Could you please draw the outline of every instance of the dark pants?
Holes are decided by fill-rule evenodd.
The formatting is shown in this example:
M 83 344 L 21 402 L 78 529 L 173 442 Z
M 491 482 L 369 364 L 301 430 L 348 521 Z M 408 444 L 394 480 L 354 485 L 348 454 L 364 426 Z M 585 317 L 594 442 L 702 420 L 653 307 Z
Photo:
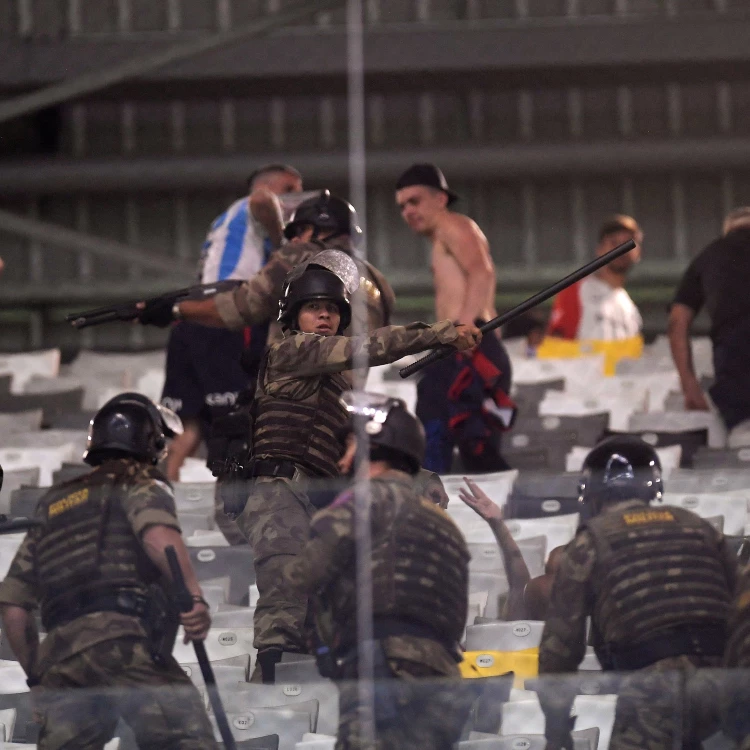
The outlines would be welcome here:
M 416 414 L 424 426 L 427 444 L 423 465 L 425 469 L 441 474 L 450 473 L 454 446 L 458 445 L 465 471 L 472 472 L 502 471 L 509 468 L 496 449 L 500 440 L 495 440 L 495 450 L 479 459 L 456 435 L 449 425 L 448 392 L 463 364 L 455 355 L 437 362 L 426 369 L 418 384 Z M 480 349 L 501 372 L 500 386 L 506 393 L 510 393 L 512 372 L 510 360 L 504 346 L 493 331 L 483 338 Z

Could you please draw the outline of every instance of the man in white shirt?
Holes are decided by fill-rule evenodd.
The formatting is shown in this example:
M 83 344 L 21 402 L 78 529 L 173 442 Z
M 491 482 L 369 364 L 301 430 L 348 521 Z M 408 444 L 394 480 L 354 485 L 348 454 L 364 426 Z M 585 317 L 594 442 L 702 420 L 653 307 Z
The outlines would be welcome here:
M 605 221 L 600 230 L 596 256 L 601 256 L 632 238 L 637 244 L 635 249 L 607 265 L 594 274 L 564 290 L 555 298 L 547 333 L 551 336 L 574 340 L 578 339 L 608 341 L 628 339 L 639 335 L 642 328 L 642 319 L 639 311 L 624 287 L 626 278 L 631 268 L 640 261 L 643 235 L 636 221 L 630 216 L 616 215 Z
M 184 424 L 184 433 L 170 444 L 166 467 L 167 476 L 175 482 L 185 458 L 195 453 L 212 420 L 233 406 L 239 393 L 250 385 L 265 347 L 268 324 L 250 327 L 240 331 L 210 328 L 182 320 L 171 328 L 167 352 L 166 379 L 161 401 L 179 414 Z M 202 250 L 200 265 L 200 283 L 252 278 L 260 271 L 272 251 L 282 244 L 284 222 L 280 200 L 284 195 L 302 192 L 302 177 L 295 168 L 281 164 L 270 164 L 257 169 L 248 179 L 249 195 L 236 201 L 212 223 Z

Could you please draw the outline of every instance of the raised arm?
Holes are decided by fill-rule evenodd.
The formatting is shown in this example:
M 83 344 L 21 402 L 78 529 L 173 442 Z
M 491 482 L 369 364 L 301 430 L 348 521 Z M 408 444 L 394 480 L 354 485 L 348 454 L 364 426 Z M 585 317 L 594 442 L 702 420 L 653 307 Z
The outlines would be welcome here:
M 448 320 L 428 326 L 419 322 L 405 326 L 391 326 L 379 329 L 366 336 L 357 337 L 335 336 L 322 337 L 315 334 L 297 334 L 289 337 L 273 347 L 269 356 L 267 369 L 269 381 L 287 375 L 295 378 L 352 370 L 358 357 L 367 355 L 369 367 L 391 363 L 406 355 L 445 345 L 460 351 L 472 348 L 481 341 L 481 333 L 473 326 L 455 326 Z
M 459 498 L 488 523 L 497 541 L 503 556 L 504 565 L 509 584 L 509 593 L 503 614 L 506 620 L 524 619 L 529 616 L 524 602 L 524 591 L 531 578 L 529 571 L 518 546 L 504 522 L 502 508 L 492 501 L 486 493 L 473 481 L 464 477 L 470 491 L 459 488 Z

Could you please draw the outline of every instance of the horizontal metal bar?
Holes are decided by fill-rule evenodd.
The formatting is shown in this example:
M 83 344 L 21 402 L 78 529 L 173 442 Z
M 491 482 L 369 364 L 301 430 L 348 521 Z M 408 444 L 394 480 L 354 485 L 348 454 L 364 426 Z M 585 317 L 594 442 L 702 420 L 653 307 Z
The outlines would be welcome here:
M 517 144 L 481 146 L 372 150 L 368 152 L 367 180 L 391 184 L 407 164 L 428 161 L 438 163 L 451 179 L 485 180 L 496 178 L 502 180 L 567 175 L 575 176 L 694 171 L 736 170 L 750 167 L 750 139 L 736 136 L 698 139 Z M 0 182 L 4 195 L 47 194 L 71 191 L 103 191 L 126 192 L 144 190 L 202 191 L 238 187 L 259 163 L 281 161 L 294 164 L 311 184 L 345 183 L 348 173 L 348 153 L 342 150 L 328 152 L 271 152 L 210 157 L 184 157 L 83 160 L 32 160 L 0 163 Z
M 559 18 L 516 21 L 447 22 L 423 24 L 380 24 L 367 28 L 364 40 L 365 69 L 368 74 L 445 73 L 451 71 L 510 71 L 600 68 L 608 70 L 631 67 L 717 63 L 734 64 L 749 62 L 750 16 L 719 13 L 663 19 L 648 16 Z M 20 40 L 2 39 L 0 85 L 30 86 L 59 81 L 62 76 L 91 76 L 92 88 L 78 90 L 77 96 L 137 74 L 139 82 L 184 80 L 214 82 L 218 79 L 260 79 L 270 77 L 344 76 L 346 71 L 345 29 L 338 27 L 329 28 L 293 26 L 267 36 L 229 42 L 260 30 L 260 24 L 236 30 L 232 39 L 222 34 L 198 38 L 177 47 L 175 52 L 163 49 L 164 38 L 96 37 L 28 43 Z M 280 16 L 273 16 L 263 22 L 263 29 L 268 31 Z M 311 14 L 318 5 L 309 1 Z M 287 54 L 278 54 L 282 46 Z
M 4 210 L 0 210 L 0 231 L 23 236 L 43 242 L 47 245 L 73 249 L 124 263 L 136 264 L 144 268 L 161 271 L 169 275 L 169 285 L 175 288 L 182 284 L 178 283 L 195 277 L 195 269 L 178 260 L 155 254 L 151 251 L 134 248 L 129 245 L 108 239 L 94 236 L 58 225 L 21 216 Z
M 278 14 L 259 19 L 226 32 L 204 36 L 164 48 L 160 45 L 149 54 L 133 54 L 128 59 L 107 64 L 104 60 L 90 56 L 88 69 L 76 78 L 71 78 L 42 90 L 0 102 L 0 122 L 88 94 L 135 77 L 141 76 L 173 63 L 185 60 L 219 48 L 225 49 L 230 47 L 234 53 L 233 44 L 249 37 L 267 33 L 299 20 L 313 16 L 322 11 L 342 6 L 343 0 L 300 0 Z M 69 71 L 64 60 L 57 60 L 58 71 L 53 78 L 59 79 L 60 71 Z M 27 46 L 27 52 L 33 50 L 36 45 Z M 79 46 L 78 40 L 74 40 L 73 47 Z

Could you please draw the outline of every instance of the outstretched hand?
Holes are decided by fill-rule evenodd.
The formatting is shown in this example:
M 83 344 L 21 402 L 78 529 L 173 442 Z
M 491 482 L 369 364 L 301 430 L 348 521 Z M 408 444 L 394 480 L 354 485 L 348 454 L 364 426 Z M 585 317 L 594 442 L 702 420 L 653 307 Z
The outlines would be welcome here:
M 470 507 L 485 520 L 489 521 L 493 519 L 503 520 L 503 513 L 502 508 L 495 503 L 475 482 L 464 476 L 464 480 L 469 488 L 470 492 L 463 488 L 459 488 L 459 496 L 462 501 Z

